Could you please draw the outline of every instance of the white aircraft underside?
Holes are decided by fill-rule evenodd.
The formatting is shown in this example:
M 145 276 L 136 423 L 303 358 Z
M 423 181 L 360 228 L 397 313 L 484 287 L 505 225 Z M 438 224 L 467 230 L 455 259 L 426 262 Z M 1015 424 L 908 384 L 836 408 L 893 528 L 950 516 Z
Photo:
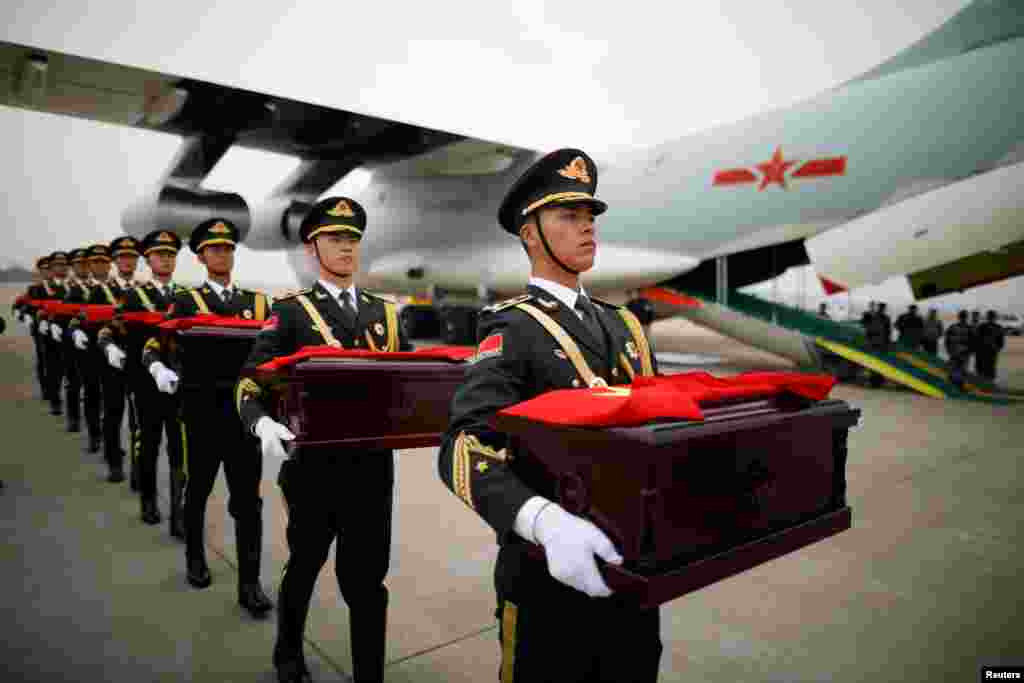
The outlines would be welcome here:
M 674 91 L 682 129 L 698 131 L 651 147 L 601 156 L 598 194 L 611 208 L 598 222 L 600 248 L 585 285 L 594 291 L 632 289 L 669 280 L 712 258 L 807 238 L 807 250 L 822 276 L 846 288 L 934 268 L 974 254 L 1024 242 L 1024 215 L 1018 197 L 1024 148 L 1024 5 L 1013 0 L 972 2 L 950 19 L 950 7 L 920 8 L 916 30 L 907 19 L 913 11 L 883 3 L 859 10 L 901 30 L 868 44 L 826 12 L 800 7 L 804 29 L 755 55 L 706 63 L 698 76 L 692 61 L 660 59 L 661 71 L 649 73 L 648 89 Z M 152 193 L 125 210 L 124 227 L 134 234 L 165 226 L 187 235 L 190 221 L 216 204 L 205 204 L 200 182 L 232 143 L 273 149 L 305 158 L 310 164 L 268 197 L 218 200 L 245 228 L 248 247 L 287 250 L 301 281 L 312 278 L 311 266 L 294 234 L 303 207 L 355 167 L 372 171 L 370 182 L 353 194 L 370 213 L 362 260 L 367 285 L 398 293 L 420 293 L 432 286 L 462 290 L 519 291 L 527 274 L 527 261 L 516 239 L 499 230 L 495 217 L 498 204 L 513 179 L 545 148 L 586 143 L 569 131 L 585 130 L 592 89 L 584 75 L 576 80 L 579 108 L 556 76 L 558 65 L 575 66 L 581 55 L 552 56 L 547 71 L 500 61 L 507 70 L 492 81 L 458 81 L 459 69 L 409 59 L 408 78 L 432 81 L 432 96 L 405 97 L 402 111 L 378 104 L 393 69 L 365 36 L 331 51 L 312 37 L 321 30 L 309 16 L 303 31 L 266 32 L 260 23 L 244 22 L 259 47 L 240 41 L 236 16 L 229 22 L 221 4 L 205 8 L 189 32 L 170 16 L 158 32 L 154 16 L 135 16 L 131 28 L 78 11 L 70 4 L 30 22 L 25 9 L 11 15 L 3 34 L 9 86 L 0 103 L 179 133 L 190 141 Z M 750 64 L 791 66 L 793 50 L 813 55 L 807 35 L 852 56 L 830 73 L 805 58 L 771 109 L 725 125 L 703 125 L 686 113 L 749 87 Z M 227 137 L 196 104 L 198 86 L 254 107 L 268 122 L 236 127 Z M 734 43 L 714 46 L 719 54 L 734 54 L 764 15 L 726 3 L 721 12 L 733 22 Z M 391 149 L 365 130 L 390 125 L 413 142 Z M 214 59 L 196 63 L 194 53 L 211 54 L 214 26 L 235 30 Z M 52 61 L 36 92 L 30 55 L 42 51 Z M 976 197 L 969 234 L 955 196 Z M 556 138 L 516 133 L 530 122 L 557 132 Z M 343 32 L 376 34 L 353 15 Z M 580 49 L 589 39 L 560 36 L 550 39 Z M 294 9 L 276 21 L 294 28 L 299 16 Z M 256 51 L 250 62 L 236 60 L 232 49 Z M 188 39 L 180 50 L 167 44 L 176 31 Z M 1000 278 L 1020 273 L 1016 262 L 1002 266 Z M 50 52 L 60 48 L 93 59 L 83 61 Z M 435 36 L 430 44 L 441 49 L 454 41 Z M 253 116 L 226 108 L 226 120 Z M 167 74 L 188 74 L 205 80 L 199 83 Z M 341 124 L 316 126 L 338 114 Z M 162 72 L 146 72 L 117 64 L 132 64 Z M 331 137 L 343 127 L 348 141 Z M 418 138 L 415 126 L 433 126 Z M 693 48 L 676 45 L 678 58 Z M 117 93 L 104 79 L 119 79 Z M 688 77 L 706 89 L 687 88 Z M 504 37 L 507 52 L 516 39 Z

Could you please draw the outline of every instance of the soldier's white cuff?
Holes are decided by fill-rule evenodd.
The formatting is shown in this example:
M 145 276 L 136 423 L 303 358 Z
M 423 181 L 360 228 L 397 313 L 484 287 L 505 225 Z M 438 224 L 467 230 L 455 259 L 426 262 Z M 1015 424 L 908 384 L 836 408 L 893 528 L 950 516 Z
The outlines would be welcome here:
M 534 528 L 536 519 L 542 509 L 552 502 L 545 498 L 540 496 L 533 496 L 524 503 L 517 513 L 514 525 L 515 532 L 521 537 L 528 541 L 536 544 L 537 541 L 534 536 Z

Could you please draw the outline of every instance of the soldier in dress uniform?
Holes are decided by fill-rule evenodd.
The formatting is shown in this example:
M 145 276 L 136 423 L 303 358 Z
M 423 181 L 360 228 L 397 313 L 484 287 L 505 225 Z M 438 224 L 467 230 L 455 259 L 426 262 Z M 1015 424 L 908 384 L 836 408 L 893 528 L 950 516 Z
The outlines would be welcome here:
M 112 367 L 127 368 L 128 381 L 135 398 L 140 421 L 141 445 L 138 466 L 138 484 L 141 506 L 141 520 L 154 526 L 162 521 L 156 499 L 157 457 L 164 432 L 166 432 L 168 458 L 171 471 L 181 471 L 183 464 L 182 426 L 179 418 L 180 406 L 177 397 L 159 390 L 160 382 L 166 382 L 166 375 L 157 372 L 147 373 L 142 364 L 143 348 L 133 344 L 129 349 L 122 348 L 127 342 L 122 323 L 117 318 L 117 314 L 132 312 L 166 312 L 181 287 L 172 281 L 181 239 L 170 231 L 157 230 L 146 235 L 142 242 L 143 254 L 153 275 L 150 281 L 127 292 L 122 303 L 116 309 L 114 322 L 100 331 L 99 344 Z M 172 525 L 172 536 L 181 537 L 174 533 L 176 529 Z M 155 338 L 145 343 L 155 343 Z
M 59 342 L 54 340 L 50 332 L 50 317 L 43 312 L 39 312 L 37 316 L 39 320 L 37 329 L 45 348 L 47 372 L 47 395 L 51 405 L 51 414 L 59 417 L 62 413 L 62 402 L 61 391 L 65 373 L 63 354 Z M 49 256 L 50 280 L 44 283 L 44 300 L 63 301 L 67 292 L 66 283 L 68 268 L 68 253 L 63 251 L 55 251 Z
M 80 431 L 83 370 L 78 350 L 75 348 L 71 334 L 73 319 L 65 323 L 57 322 L 51 324 L 51 336 L 59 343 L 64 361 L 66 379 L 65 390 L 65 404 L 67 416 L 67 432 L 76 433 Z M 78 248 L 70 251 L 69 256 L 72 272 L 66 283 L 65 303 L 82 304 L 88 299 L 90 274 L 87 257 L 88 248 Z
M 102 391 L 102 375 L 108 365 L 100 355 L 96 346 L 95 333 L 89 334 L 81 326 L 84 315 L 71 321 L 70 330 L 84 390 L 84 409 L 89 438 L 89 453 L 99 452 L 101 441 L 101 418 L 103 398 Z M 90 305 L 117 305 L 116 297 L 108 282 L 111 264 L 110 250 L 108 244 L 97 244 L 89 247 L 86 253 L 89 277 L 85 282 L 87 290 L 84 303 Z
M 504 683 L 528 681 L 605 681 L 619 683 L 657 680 L 661 647 L 658 609 L 642 610 L 614 595 L 603 580 L 596 559 L 617 564 L 623 560 L 608 537 L 590 521 L 571 514 L 554 502 L 556 482 L 520 447 L 488 425 L 487 418 L 504 408 L 552 390 L 629 383 L 635 375 L 653 375 L 657 368 L 639 321 L 626 309 L 587 296 L 579 277 L 592 267 L 597 247 L 594 217 L 606 211 L 606 204 L 594 197 L 598 168 L 583 151 L 563 148 L 540 159 L 516 181 L 500 206 L 498 218 L 502 228 L 520 239 L 530 258 L 532 273 L 525 295 L 484 308 L 480 313 L 478 352 L 451 404 L 451 420 L 439 451 L 439 475 L 446 486 L 496 531 L 499 549 L 495 578 L 502 659 L 499 679 Z M 547 563 L 531 558 L 525 550 L 530 542 L 544 547 Z
M 260 562 L 262 543 L 262 502 L 259 491 L 262 474 L 262 459 L 256 456 L 256 440 L 241 425 L 234 402 L 234 382 L 222 387 L 212 380 L 206 382 L 189 380 L 190 390 L 182 397 L 186 439 L 187 487 L 185 491 L 184 517 L 187 581 L 196 588 L 206 588 L 212 582 L 205 556 L 204 533 L 207 502 L 222 462 L 229 491 L 228 509 L 235 522 L 238 563 L 238 603 L 254 616 L 261 616 L 274 607 L 260 586 Z M 271 304 L 268 296 L 261 292 L 240 288 L 231 281 L 239 230 L 227 219 L 213 218 L 194 228 L 189 241 L 190 248 L 207 270 L 207 280 L 202 286 L 177 293 L 169 316 L 173 318 L 210 314 L 261 321 L 269 317 Z M 161 390 L 176 390 L 179 372 L 196 372 L 186 367 L 181 369 L 174 354 L 151 343 L 144 354 L 143 363 L 153 373 L 162 372 L 172 380 L 161 385 Z M 181 494 L 182 473 L 176 473 L 171 483 L 172 509 Z M 164 360 L 175 369 L 154 370 L 154 366 L 166 367 Z
M 100 372 L 103 400 L 103 424 L 104 456 L 109 469 L 108 481 L 118 483 L 124 480 L 124 452 L 121 446 L 121 430 L 128 386 L 123 371 L 110 365 L 100 352 Z M 108 246 L 109 253 L 116 265 L 116 271 L 108 280 L 106 284 L 114 298 L 115 307 L 125 303 L 128 292 L 138 284 L 134 277 L 142 245 L 133 237 L 125 236 L 114 239 Z M 138 442 L 139 437 L 136 417 L 133 413 L 129 420 L 132 430 L 131 438 Z M 94 290 L 95 299 L 89 303 L 106 303 L 106 290 L 98 293 Z M 133 490 L 137 490 L 137 466 L 133 468 Z
M 383 680 L 388 592 L 383 582 L 389 569 L 394 472 L 393 452 L 309 447 L 298 449 L 282 464 L 278 480 L 288 509 L 287 537 L 290 554 L 279 593 L 277 638 L 273 658 L 280 682 L 310 681 L 302 650 L 304 628 L 314 585 L 332 542 L 337 538 L 335 571 L 341 594 L 349 607 L 354 680 L 361 683 Z M 253 367 L 306 346 L 329 345 L 339 348 L 392 351 L 412 349 L 398 323 L 395 304 L 355 286 L 353 279 L 359 268 L 359 242 L 367 229 L 366 212 L 355 200 L 335 196 L 316 203 L 302 222 L 300 235 L 308 254 L 318 260 L 320 276 L 315 286 L 276 300 L 273 315 L 260 332 L 246 366 Z M 239 414 L 245 427 L 260 438 L 263 456 L 285 458 L 282 442 L 295 436 L 268 413 L 272 406 L 263 402 L 264 389 L 248 377 L 239 381 L 236 394 Z
M 18 306 L 18 318 L 25 326 L 33 340 L 36 354 L 36 374 L 40 387 L 40 398 L 44 401 L 48 400 L 48 392 L 46 376 L 46 362 L 45 341 L 41 336 L 38 330 L 38 316 L 36 311 L 28 305 Z M 49 268 L 49 256 L 43 256 L 36 261 L 36 279 L 28 288 L 26 294 L 30 300 L 42 300 L 47 298 L 48 281 L 50 277 Z
M 1005 332 L 999 323 L 997 311 L 989 310 L 986 316 L 986 321 L 978 325 L 975 330 L 975 361 L 978 374 L 994 382 L 996 378 L 996 365 L 998 355 L 1005 345 Z

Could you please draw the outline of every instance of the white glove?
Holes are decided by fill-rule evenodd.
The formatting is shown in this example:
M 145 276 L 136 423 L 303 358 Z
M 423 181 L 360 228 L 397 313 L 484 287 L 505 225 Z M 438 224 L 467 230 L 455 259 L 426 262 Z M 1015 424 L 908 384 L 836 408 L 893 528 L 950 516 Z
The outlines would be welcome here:
M 56 323 L 54 323 L 49 326 L 50 334 L 54 341 L 60 342 L 62 337 L 63 331 L 60 325 Z
M 81 330 L 77 329 L 73 331 L 72 336 L 75 347 L 80 350 L 86 350 L 88 343 L 88 336 Z
M 535 537 L 545 550 L 549 573 L 560 582 L 593 597 L 606 597 L 612 594 L 602 577 L 594 559 L 595 554 L 610 563 L 621 564 L 623 560 L 608 537 L 589 521 L 571 514 L 553 502 L 541 510 L 534 522 Z
M 169 369 L 160 361 L 156 361 L 150 365 L 149 370 L 155 381 L 159 390 L 164 393 L 172 394 L 176 392 L 179 379 L 178 375 L 173 371 Z
M 253 431 L 260 439 L 263 456 L 271 456 L 282 459 L 288 457 L 282 441 L 292 441 L 296 437 L 286 426 L 266 416 L 261 416 L 254 426 Z
M 119 369 L 123 369 L 126 356 L 125 352 L 111 342 L 106 348 L 106 353 L 109 364 L 113 367 Z
M 41 334 L 46 334 L 49 328 L 49 324 L 47 320 L 40 320 L 38 329 Z

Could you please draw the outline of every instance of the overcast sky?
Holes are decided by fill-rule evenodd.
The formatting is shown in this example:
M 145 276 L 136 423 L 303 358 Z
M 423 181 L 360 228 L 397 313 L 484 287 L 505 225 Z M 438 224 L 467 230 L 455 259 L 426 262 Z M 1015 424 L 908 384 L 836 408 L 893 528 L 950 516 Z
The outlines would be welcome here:
M 661 0 L 621 3 L 537 2 L 332 3 L 314 2 L 268 3 L 180 0 L 172 3 L 52 1 L 5 3 L 0 13 L 2 39 L 256 90 L 537 149 L 578 144 L 608 165 L 627 150 L 644 147 L 799 101 L 860 74 L 902 50 L 945 21 L 965 4 L 962 0 L 829 2 L 817 0 L 728 0 L 716 3 L 666 3 Z M 109 239 L 120 233 L 120 211 L 164 173 L 179 141 L 171 136 L 0 107 L 0 145 L 7 163 L 3 178 L 9 239 L 0 264 L 29 263 L 41 253 Z M 233 148 L 208 178 L 206 186 L 238 192 L 255 204 L 295 165 L 294 159 Z M 282 256 L 241 250 L 236 274 L 241 282 L 292 287 L 296 283 Z M 179 261 L 181 279 L 198 279 L 202 272 L 187 250 Z

